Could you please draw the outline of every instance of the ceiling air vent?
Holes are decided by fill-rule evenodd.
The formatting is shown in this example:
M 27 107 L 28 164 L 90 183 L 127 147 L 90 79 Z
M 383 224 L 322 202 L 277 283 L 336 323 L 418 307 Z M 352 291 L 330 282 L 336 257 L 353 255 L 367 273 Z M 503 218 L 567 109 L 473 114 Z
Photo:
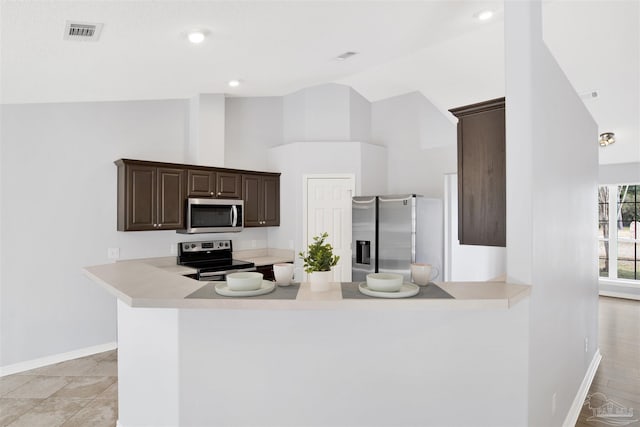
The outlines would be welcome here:
M 349 51 L 335 57 L 335 60 L 340 61 L 344 61 L 358 54 L 357 52 Z
M 74 22 L 66 21 L 64 36 L 63 38 L 66 40 L 91 41 L 98 41 L 103 25 L 102 23 Z

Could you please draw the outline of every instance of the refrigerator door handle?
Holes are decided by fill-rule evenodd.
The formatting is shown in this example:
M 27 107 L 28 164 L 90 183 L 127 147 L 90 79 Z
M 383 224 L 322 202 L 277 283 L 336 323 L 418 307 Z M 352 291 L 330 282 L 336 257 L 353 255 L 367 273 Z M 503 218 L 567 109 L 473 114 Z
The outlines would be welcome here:
M 407 201 L 413 198 L 415 196 L 411 195 L 409 195 L 405 197 L 395 198 L 388 198 L 381 196 L 379 198 L 380 201 L 389 202 L 396 202 Z
M 365 200 L 358 200 L 355 198 L 353 198 L 352 201 L 355 204 L 368 204 L 374 201 L 376 199 L 374 198 L 373 198 Z

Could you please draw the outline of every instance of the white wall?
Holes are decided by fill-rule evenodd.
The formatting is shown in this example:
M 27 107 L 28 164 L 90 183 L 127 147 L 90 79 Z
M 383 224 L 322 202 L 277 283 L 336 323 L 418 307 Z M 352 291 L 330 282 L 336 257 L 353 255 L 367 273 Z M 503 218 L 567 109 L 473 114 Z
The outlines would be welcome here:
M 248 229 L 240 233 L 185 236 L 171 231 L 137 232 L 116 232 L 116 167 L 113 163 L 118 157 L 172 162 L 183 162 L 186 149 L 189 101 L 169 101 L 7 105 L 2 107 L 1 210 L 1 291 L 0 367 L 114 341 L 116 336 L 115 299 L 82 275 L 80 267 L 110 262 L 106 256 L 108 247 L 119 247 L 121 259 L 171 255 L 170 248 L 180 241 L 213 238 L 232 238 L 235 250 L 266 247 L 266 229 Z
M 640 162 L 632 162 L 630 163 L 609 164 L 599 165 L 599 177 L 598 182 L 600 185 L 613 184 L 640 183 Z
M 442 199 L 444 195 L 443 188 L 444 174 L 457 172 L 456 126 L 450 121 L 428 100 L 418 92 L 406 94 L 372 103 L 372 143 L 387 146 L 388 154 L 388 193 L 413 193 Z
M 369 141 L 371 117 L 370 112 L 370 103 L 358 93 L 348 86 L 333 83 L 329 83 L 303 89 L 283 97 L 283 139 L 284 143 L 307 141 L 325 141 L 329 142 L 344 141 Z
M 225 96 L 222 94 L 199 94 L 192 98 L 190 102 L 189 121 L 190 132 L 187 147 L 187 156 L 184 162 L 192 164 L 223 167 L 225 158 Z
M 562 425 L 597 349 L 598 276 L 597 259 L 597 193 L 598 165 L 597 126 L 542 41 L 541 1 L 529 2 L 505 2 L 507 201 L 507 273 L 509 282 L 532 284 L 530 325 L 529 424 L 533 426 Z M 552 412 L 552 401 L 556 393 L 557 411 Z M 585 353 L 585 338 L 589 344 Z
M 373 195 L 388 194 L 388 189 L 387 181 L 388 173 L 388 165 L 386 160 L 388 151 L 386 147 L 377 145 L 367 144 L 360 144 L 361 154 L 361 174 L 359 191 L 361 195 Z
M 349 96 L 350 108 L 349 112 L 350 118 L 350 134 L 349 141 L 354 141 L 369 142 L 371 139 L 371 103 L 354 89 L 349 87 Z
M 225 153 L 225 167 L 254 170 L 267 170 L 267 157 L 268 149 L 274 146 L 282 144 L 283 138 L 283 97 L 248 97 L 246 98 L 226 98 Z
M 283 97 L 284 125 L 283 130 L 284 142 L 307 141 L 346 141 L 350 139 L 350 104 L 349 100 L 350 90 L 348 86 L 333 84 L 324 84 L 301 90 Z
M 154 387 L 154 376 L 166 384 L 175 376 L 179 377 L 179 424 L 186 426 L 311 426 L 392 427 L 405 426 L 514 427 L 526 425 L 527 383 L 528 303 L 525 299 L 507 310 L 450 310 L 431 307 L 412 310 L 344 309 L 310 310 L 179 310 L 177 324 L 181 340 L 178 347 L 170 335 L 165 340 L 153 333 L 151 347 L 168 347 L 167 360 L 179 350 L 178 363 L 150 363 L 142 371 L 134 367 L 145 362 L 145 349 L 140 339 L 131 341 L 128 353 L 134 358 L 123 375 L 138 378 L 140 394 L 157 397 L 155 408 L 128 395 L 121 403 L 127 414 L 119 420 L 124 425 L 141 425 L 132 417 L 151 419 L 160 411 L 173 416 L 175 390 L 170 387 Z M 134 322 L 140 325 L 166 320 L 167 308 L 140 312 Z M 211 411 L 209 403 L 223 400 L 226 404 Z M 131 330 L 145 335 L 134 323 Z
M 354 174 L 356 178 L 356 195 L 361 194 L 363 186 L 362 180 L 363 174 L 363 160 L 367 161 L 366 169 L 370 171 L 379 170 L 382 174 L 385 169 L 385 150 L 381 147 L 367 147 L 368 144 L 357 142 L 298 142 L 275 147 L 269 150 L 269 169 L 281 171 L 280 188 L 280 214 L 281 226 L 269 228 L 268 239 L 270 247 L 294 249 L 296 254 L 303 250 L 302 245 L 303 237 L 302 222 L 303 218 L 302 191 L 303 176 L 309 174 Z M 382 179 L 367 184 L 365 188 L 373 193 L 384 192 Z M 300 261 L 296 255 L 296 266 L 295 277 L 302 278 L 302 271 Z

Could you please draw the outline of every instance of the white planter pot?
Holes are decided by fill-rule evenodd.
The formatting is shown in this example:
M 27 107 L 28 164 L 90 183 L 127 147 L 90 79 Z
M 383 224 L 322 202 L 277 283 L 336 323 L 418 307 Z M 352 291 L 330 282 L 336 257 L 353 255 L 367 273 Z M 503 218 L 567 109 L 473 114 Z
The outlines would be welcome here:
M 309 274 L 310 287 L 313 292 L 319 292 L 326 291 L 330 289 L 330 283 L 333 276 L 333 271 L 317 271 Z

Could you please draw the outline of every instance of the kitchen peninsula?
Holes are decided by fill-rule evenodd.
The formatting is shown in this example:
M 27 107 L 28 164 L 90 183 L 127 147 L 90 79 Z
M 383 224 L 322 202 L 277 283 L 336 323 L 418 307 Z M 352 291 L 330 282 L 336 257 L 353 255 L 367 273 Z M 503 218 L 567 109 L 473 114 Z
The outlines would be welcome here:
M 526 425 L 527 417 L 529 287 L 499 282 L 438 283 L 453 299 L 343 299 L 339 282 L 332 284 L 331 291 L 314 293 L 303 283 L 294 299 L 219 298 L 215 299 L 185 298 L 207 284 L 181 276 L 189 273 L 179 266 L 163 265 L 147 260 L 86 267 L 85 274 L 118 298 L 119 427 L 150 425 L 194 426 L 213 425 L 310 426 L 348 425 L 353 426 L 449 425 Z

